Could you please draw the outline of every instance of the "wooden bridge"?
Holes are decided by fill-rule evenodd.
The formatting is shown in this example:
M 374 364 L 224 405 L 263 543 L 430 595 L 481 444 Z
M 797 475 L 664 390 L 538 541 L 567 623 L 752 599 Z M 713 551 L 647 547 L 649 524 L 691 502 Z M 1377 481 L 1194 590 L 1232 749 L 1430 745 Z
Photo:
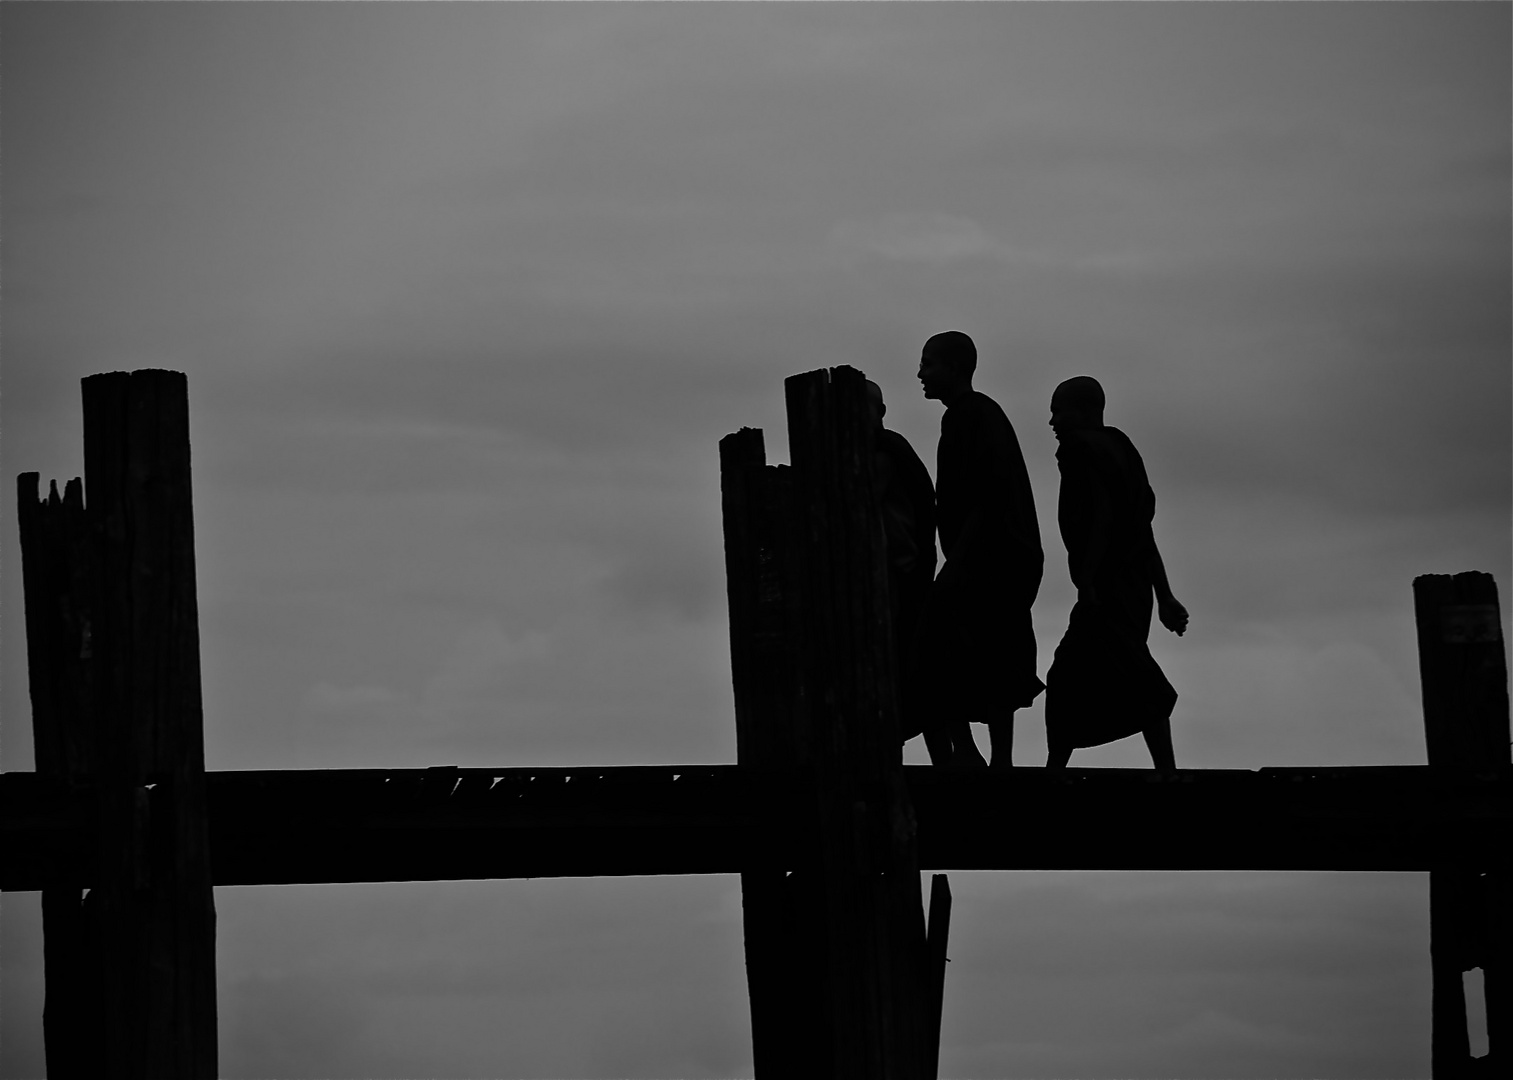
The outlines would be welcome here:
M 739 764 L 596 768 L 204 772 L 185 378 L 176 372 L 113 373 L 84 379 L 85 477 L 40 500 L 37 474 L 21 475 L 19 497 L 37 772 L 0 774 L 0 888 L 43 891 L 46 981 L 45 1040 L 51 1077 L 212 1077 L 217 1075 L 213 885 L 647 874 L 741 873 L 755 1066 L 760 1076 L 913 1079 L 935 1076 L 950 898 L 944 875 L 934 876 L 927 922 L 918 877 L 924 869 L 1416 870 L 1430 872 L 1434 1075 L 1489 1076 L 1513 1054 L 1513 945 L 1510 941 L 1513 775 L 1509 762 L 1507 674 L 1494 581 L 1485 573 L 1422 577 L 1414 582 L 1429 766 L 1234 770 L 985 770 L 901 766 L 881 535 L 872 494 L 861 373 L 840 367 L 787 380 L 791 467 L 766 465 L 761 432 L 744 429 L 720 443 Z M 1485 975 L 1489 1055 L 1470 1058 L 1461 973 L 1479 966 Z

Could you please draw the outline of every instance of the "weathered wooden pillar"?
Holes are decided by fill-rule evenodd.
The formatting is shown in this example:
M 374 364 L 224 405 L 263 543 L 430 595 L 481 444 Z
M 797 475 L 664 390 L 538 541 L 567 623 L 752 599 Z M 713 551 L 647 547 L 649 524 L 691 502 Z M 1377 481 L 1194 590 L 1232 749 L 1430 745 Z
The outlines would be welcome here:
M 47 499 L 39 499 L 38 473 L 24 473 L 18 479 L 18 523 L 21 545 L 29 683 L 37 773 L 61 780 L 76 794 L 86 791 L 96 771 L 98 758 L 92 688 L 91 633 L 97 550 L 84 510 L 81 481 L 71 480 L 60 499 L 55 482 Z M 103 1019 L 94 937 L 82 882 L 42 890 L 45 996 L 43 1021 L 48 1073 L 55 1080 L 74 1080 L 104 1075 L 99 1032 Z
M 207 837 L 186 377 L 177 372 L 148 370 L 92 376 L 83 381 L 85 472 L 83 493 L 73 481 L 60 503 L 37 504 L 35 473 L 21 477 L 23 547 L 33 703 L 40 765 L 89 780 L 99 799 L 96 873 L 80 914 L 65 897 L 45 906 L 46 953 L 58 952 L 61 994 L 54 996 L 55 965 L 48 964 L 48 1048 L 53 1076 L 80 1066 L 88 1075 L 130 1078 L 197 1078 L 217 1075 L 213 894 Z M 61 1040 L 77 1037 L 99 1055 L 85 1067 Z M 71 988 L 78 981 L 97 996 L 97 1010 Z
M 870 477 L 872 445 L 861 372 L 841 367 L 786 380 L 791 468 L 768 467 L 760 431 L 742 430 L 720 444 L 740 763 L 787 770 L 801 782 L 812 850 L 742 876 L 755 1063 L 759 1074 L 881 1079 L 933 1076 L 930 989 L 912 810 L 903 785 L 884 542 Z M 937 920 L 942 956 L 945 921 Z
M 783 534 L 789 525 L 790 469 L 766 464 L 763 432 L 748 428 L 724 437 L 720 444 L 722 504 L 739 764 L 788 775 L 790 790 L 799 790 L 799 752 L 793 720 L 796 676 L 792 629 L 798 622 L 797 599 L 784 558 L 790 547 Z M 755 1073 L 760 1077 L 825 1075 L 817 1066 L 830 1052 L 822 934 L 815 915 L 818 895 L 811 859 L 793 860 L 793 853 L 774 848 L 765 864 L 742 872 L 743 923 Z
M 796 723 L 811 751 L 834 1044 L 836 1078 L 911 1078 L 923 1075 L 924 926 L 912 809 L 904 790 L 883 531 L 871 480 L 872 440 L 863 373 L 843 367 L 792 376 L 785 383 L 793 493 L 796 577 L 801 603 Z
M 1513 1053 L 1513 951 L 1510 947 L 1513 893 L 1510 889 L 1510 851 L 1489 850 L 1431 871 L 1431 955 L 1433 987 L 1432 1070 L 1438 1080 L 1491 1075 L 1506 1068 Z M 1459 774 L 1506 771 L 1510 766 L 1508 681 L 1496 586 L 1491 574 L 1470 572 L 1453 575 L 1424 575 L 1413 581 L 1428 761 L 1451 784 Z M 1478 967 L 1483 971 L 1489 1054 L 1475 1060 L 1470 1055 L 1463 973 Z M 1464 845 L 1447 843 L 1446 850 L 1460 851 Z
M 941 1022 L 943 1017 L 943 998 L 947 957 L 947 948 L 952 900 L 947 874 L 933 874 L 932 879 L 926 943 L 926 961 L 924 998 L 925 1076 L 931 1078 L 938 1076 Z

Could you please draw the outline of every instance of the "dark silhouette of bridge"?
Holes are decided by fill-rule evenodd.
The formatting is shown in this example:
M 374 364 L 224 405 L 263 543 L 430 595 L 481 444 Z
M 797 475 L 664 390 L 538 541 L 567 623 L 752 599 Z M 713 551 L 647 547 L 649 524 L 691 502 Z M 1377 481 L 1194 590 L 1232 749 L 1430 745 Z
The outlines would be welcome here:
M 720 442 L 738 764 L 646 767 L 205 772 L 203 755 L 186 378 L 152 369 L 84 379 L 85 475 L 40 499 L 37 473 L 18 478 L 36 772 L 0 774 L 1 888 L 42 891 L 46 975 L 45 1040 L 50 1076 L 164 1078 L 217 1076 L 213 885 L 647 874 L 740 873 L 755 1066 L 761 1076 L 919 1079 L 936 1075 L 950 897 L 945 875 L 935 875 L 926 919 L 920 871 L 956 869 L 1414 870 L 1430 872 L 1434 1075 L 1489 1076 L 1513 1054 L 1513 967 L 1510 944 L 1513 773 L 1509 764 L 1507 677 L 1495 583 L 1484 573 L 1421 577 L 1414 582 L 1429 766 L 1236 770 L 969 769 L 902 766 L 885 558 L 872 486 L 863 375 L 843 367 L 786 380 L 791 466 L 766 465 L 762 432 L 745 428 Z M 1484 970 L 1490 1054 L 1470 1058 L 1461 972 Z M 1011 830 L 1000 823 L 1031 820 L 1055 826 Z

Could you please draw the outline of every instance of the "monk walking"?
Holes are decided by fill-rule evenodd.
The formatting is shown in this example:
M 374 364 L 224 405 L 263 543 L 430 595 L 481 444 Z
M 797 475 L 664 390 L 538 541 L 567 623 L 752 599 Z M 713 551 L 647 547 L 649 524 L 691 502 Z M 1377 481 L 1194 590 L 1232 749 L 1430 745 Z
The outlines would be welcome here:
M 1057 462 L 1061 474 L 1058 519 L 1077 599 L 1047 678 L 1046 717 L 1049 767 L 1065 767 L 1074 748 L 1096 746 L 1142 732 L 1157 770 L 1175 769 L 1170 720 L 1177 694 L 1151 655 L 1147 644 L 1154 597 L 1161 624 L 1180 636 L 1186 628 L 1189 614 L 1173 595 L 1152 529 L 1156 501 L 1138 450 L 1121 430 L 1103 425 L 1104 392 L 1097 380 L 1082 375 L 1059 384 L 1052 397 L 1050 424 L 1058 440 Z
M 997 402 L 971 387 L 978 354 L 971 337 L 952 330 L 932 336 L 923 347 L 918 375 L 925 396 L 945 404 L 937 456 L 936 513 L 944 566 L 930 588 L 918 652 L 921 691 L 933 705 L 922 719 L 927 749 L 934 764 L 986 765 L 971 733 L 971 722 L 988 724 L 994 767 L 1012 766 L 1013 712 L 1030 705 L 1045 686 L 1036 675 L 1036 648 L 1031 613 L 1043 570 L 1043 553 L 1028 474 L 1014 429 Z

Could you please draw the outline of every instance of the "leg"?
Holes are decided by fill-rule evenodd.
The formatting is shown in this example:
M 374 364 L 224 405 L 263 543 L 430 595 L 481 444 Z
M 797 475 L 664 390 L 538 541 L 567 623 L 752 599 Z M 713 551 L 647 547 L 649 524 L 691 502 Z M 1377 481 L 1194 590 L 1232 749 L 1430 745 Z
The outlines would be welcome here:
M 1011 709 L 1007 715 L 989 722 L 991 749 L 991 766 L 995 768 L 1013 767 L 1012 754 L 1014 730 L 1014 713 Z
M 1142 733 L 1152 757 L 1154 767 L 1160 771 L 1172 771 L 1176 769 L 1169 717 L 1165 717 L 1147 726 Z
M 953 764 L 952 741 L 949 734 L 943 728 L 936 726 L 925 727 L 923 734 L 932 765 L 940 766 Z
M 970 722 L 964 720 L 953 720 L 947 726 L 953 751 L 952 764 L 976 767 L 987 767 L 987 762 L 981 754 L 972 735 Z

